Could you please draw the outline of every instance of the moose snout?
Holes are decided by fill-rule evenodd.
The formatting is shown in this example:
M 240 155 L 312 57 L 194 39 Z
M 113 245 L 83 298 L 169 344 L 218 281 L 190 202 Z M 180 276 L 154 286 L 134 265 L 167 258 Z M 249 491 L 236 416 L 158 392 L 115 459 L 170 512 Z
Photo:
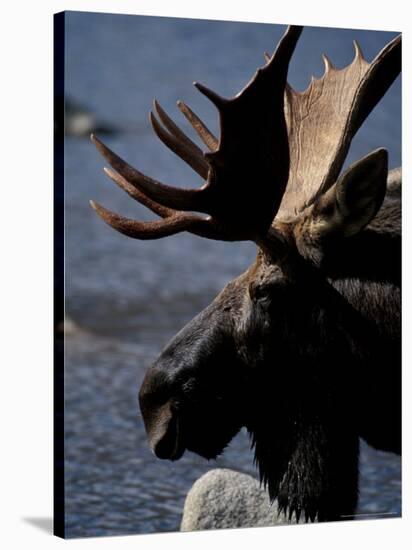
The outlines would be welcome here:
M 185 449 L 182 435 L 181 424 L 178 413 L 172 408 L 170 399 L 164 399 L 159 401 L 158 396 L 154 396 L 152 392 L 148 391 L 144 383 L 139 394 L 139 401 L 141 410 L 150 448 L 156 456 L 161 459 L 178 460 L 183 454 Z
M 146 428 L 148 436 L 150 448 L 158 458 L 162 459 L 177 460 L 184 454 L 184 447 L 179 418 L 177 413 L 173 412 L 168 402 L 156 411 L 153 412 Z

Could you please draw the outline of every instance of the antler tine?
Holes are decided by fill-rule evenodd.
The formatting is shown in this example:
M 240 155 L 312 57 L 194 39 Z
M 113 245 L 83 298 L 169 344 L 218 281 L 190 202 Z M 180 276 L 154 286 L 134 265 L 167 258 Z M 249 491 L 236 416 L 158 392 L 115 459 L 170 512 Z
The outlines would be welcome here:
M 184 231 L 189 231 L 194 232 L 200 236 L 206 236 L 208 239 L 212 233 L 209 227 L 209 220 L 196 215 L 182 212 L 176 212 L 172 215 L 160 220 L 142 222 L 121 216 L 105 208 L 94 201 L 89 201 L 92 207 L 102 219 L 107 224 L 119 232 L 129 237 L 143 240 L 156 239 L 175 234 Z
M 353 111 L 354 132 L 356 132 L 373 109 L 378 102 L 385 94 L 401 71 L 401 51 L 402 35 L 398 35 L 388 44 L 381 50 L 372 62 L 363 82 L 361 84 L 358 94 L 356 107 Z M 359 57 L 363 57 L 359 50 Z
M 279 42 L 272 56 L 265 54 L 266 64 L 257 71 L 252 79 L 239 94 L 234 97 L 232 101 L 236 101 L 247 100 L 256 93 L 256 89 L 261 93 L 265 93 L 272 96 L 277 93 L 283 99 L 284 90 L 286 85 L 287 75 L 290 60 L 303 29 L 301 26 L 289 26 Z
M 183 146 L 187 147 L 187 150 L 191 152 L 197 163 L 202 166 L 203 173 L 199 174 L 205 179 L 207 178 L 207 174 L 209 167 L 203 155 L 203 151 L 184 133 L 162 108 L 156 98 L 153 102 L 154 107 L 161 121 L 165 127 Z
M 147 222 L 143 222 L 123 217 L 105 208 L 94 201 L 90 201 L 91 206 L 106 223 L 121 233 L 134 238 L 143 239 L 155 239 L 174 234 L 183 231 L 187 231 L 195 235 L 205 238 L 217 240 L 234 240 L 230 234 L 225 234 L 216 222 L 209 217 L 203 218 L 195 214 L 188 214 L 184 212 L 165 207 L 149 198 L 136 187 L 129 182 L 120 174 L 110 169 L 105 167 L 104 171 L 109 178 L 113 180 L 116 184 L 133 198 L 164 219 Z M 95 136 L 94 141 L 98 141 Z
M 156 111 L 161 121 L 168 131 L 189 148 L 187 149 L 192 149 L 199 157 L 203 158 L 203 152 L 176 124 L 167 114 L 156 99 L 154 99 L 153 104 Z
M 100 140 L 96 136 L 92 134 L 91 139 L 98 150 L 113 168 L 118 173 L 130 184 L 136 188 L 148 198 L 163 206 L 178 210 L 208 212 L 207 205 L 207 199 L 202 188 L 193 190 L 173 187 L 161 183 L 143 174 L 122 159 L 112 151 Z
M 334 69 L 335 68 L 333 64 L 329 58 L 326 54 L 322 54 L 322 56 L 324 63 L 325 69 L 325 73 L 326 73 Z
M 290 60 L 303 29 L 303 26 L 292 26 L 292 25 L 287 28 L 270 60 L 269 65 L 263 69 L 268 68 L 272 71 L 276 70 L 276 74 L 277 78 L 282 79 L 286 84 L 287 73 Z
M 125 178 L 115 171 L 105 167 L 104 171 L 109 178 L 113 181 L 123 190 L 131 197 L 148 208 L 153 212 L 157 214 L 162 217 L 167 217 L 171 215 L 175 212 L 174 210 L 163 206 L 154 201 L 149 198 L 136 187 L 129 183 Z
M 363 60 L 365 59 L 362 51 L 359 44 L 355 39 L 353 42 L 353 43 L 355 51 L 355 58 Z
M 161 126 L 152 112 L 149 113 L 149 118 L 152 126 L 156 134 L 162 142 L 178 156 L 193 168 L 203 179 L 207 178 L 209 168 L 208 164 L 203 155 L 202 151 L 192 142 L 183 133 L 167 115 L 155 100 L 154 105 L 156 110 L 169 132 Z M 181 136 L 185 136 L 183 140 Z
M 218 142 L 217 138 L 213 135 L 203 122 L 183 101 L 178 101 L 177 104 L 179 108 L 195 130 L 204 143 L 208 147 L 210 151 L 215 151 L 218 146 Z
M 198 82 L 194 82 L 193 85 L 204 95 L 214 104 L 219 111 L 223 110 L 229 103 L 229 100 L 219 95 L 215 92 L 204 85 Z

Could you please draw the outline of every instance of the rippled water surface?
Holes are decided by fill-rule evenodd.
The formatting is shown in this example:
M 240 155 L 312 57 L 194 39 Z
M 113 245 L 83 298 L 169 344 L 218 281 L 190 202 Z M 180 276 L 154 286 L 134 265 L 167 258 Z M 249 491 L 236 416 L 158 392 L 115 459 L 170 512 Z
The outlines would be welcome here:
M 169 531 L 178 530 L 185 496 L 192 483 L 209 468 L 224 466 L 255 474 L 247 435 L 241 432 L 219 460 L 210 463 L 188 452 L 176 464 L 158 460 L 149 452 L 137 401 L 137 394 L 145 369 L 173 335 L 215 296 L 225 283 L 245 269 L 255 257 L 255 247 L 247 243 L 232 244 L 209 241 L 183 234 L 154 242 L 138 242 L 119 235 L 102 224 L 87 205 L 90 197 L 126 215 L 149 219 L 143 208 L 114 188 L 101 171 L 103 163 L 87 139 L 67 138 L 65 149 L 66 262 L 66 312 L 76 325 L 66 342 L 66 495 L 67 535 L 71 537 Z M 104 141 L 145 172 L 168 183 L 186 186 L 198 185 L 200 178 L 156 141 L 146 117 L 154 96 L 177 118 L 176 99 L 184 99 L 216 132 L 218 123 L 213 109 L 190 84 L 197 79 L 223 94 L 233 95 L 245 84 L 262 60 L 263 51 L 271 51 L 285 28 L 270 25 L 68 13 L 66 30 L 66 68 L 68 97 L 92 109 L 97 115 L 120 130 Z M 303 35 L 290 69 L 290 82 L 298 89 L 305 89 L 311 75 L 320 76 L 323 70 L 320 54 L 325 50 L 339 68 L 346 65 L 353 56 L 352 40 L 357 38 L 370 60 L 395 34 L 308 28 Z M 362 446 L 359 514 L 381 513 L 400 514 L 400 458 Z M 396 82 L 357 136 L 349 155 L 350 162 L 378 146 L 389 148 L 391 166 L 400 165 L 400 82 Z

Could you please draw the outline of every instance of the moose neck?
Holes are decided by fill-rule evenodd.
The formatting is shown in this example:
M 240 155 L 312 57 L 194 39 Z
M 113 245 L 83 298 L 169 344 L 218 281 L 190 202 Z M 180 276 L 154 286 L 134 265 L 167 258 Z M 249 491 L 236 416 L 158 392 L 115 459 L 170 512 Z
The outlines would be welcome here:
M 339 258 L 333 258 L 327 267 L 328 279 L 330 283 L 360 315 L 370 323 L 384 340 L 384 345 L 388 345 L 388 341 L 397 341 L 400 336 L 401 265 L 399 260 L 400 256 L 401 242 L 400 236 L 377 232 L 372 230 L 367 230 L 352 241 L 351 246 L 347 245 L 341 248 Z
M 344 519 L 354 514 L 357 502 L 358 470 L 358 432 L 356 428 L 355 410 L 348 404 L 347 399 L 358 361 L 350 361 L 354 356 L 350 338 L 340 331 L 336 335 L 337 340 L 330 341 L 326 347 L 336 347 L 334 355 L 316 354 L 316 344 L 306 357 L 302 348 L 286 362 L 286 357 L 281 357 L 277 362 L 267 366 L 263 385 L 256 382 L 255 394 L 256 398 L 247 427 L 255 450 L 255 460 L 259 469 L 260 479 L 268 490 L 271 500 L 277 498 L 280 511 L 285 512 L 290 518 L 294 513 L 297 519 L 328 521 Z
M 355 513 L 357 500 L 359 435 L 378 447 L 396 451 L 399 439 L 392 427 L 397 425 L 397 407 L 393 406 L 389 415 L 393 415 L 389 423 L 384 418 L 379 426 L 391 425 L 376 434 L 368 417 L 369 411 L 380 409 L 378 401 L 371 406 L 364 393 L 369 391 L 371 404 L 376 397 L 370 381 L 377 377 L 372 386 L 379 387 L 384 379 L 389 386 L 397 387 L 397 376 L 384 376 L 389 353 L 394 353 L 387 340 L 396 341 L 399 292 L 399 262 L 382 266 L 380 277 L 369 277 L 370 264 L 381 265 L 382 250 L 398 242 L 399 236 L 391 232 L 375 231 L 373 226 L 345 247 L 319 270 L 308 265 L 304 278 L 312 292 L 321 298 L 315 305 L 308 302 L 305 307 L 298 298 L 300 314 L 290 323 L 291 307 L 281 324 L 288 337 L 281 347 L 266 355 L 264 383 L 256 382 L 256 402 L 247 427 L 251 436 L 261 480 L 267 488 L 272 499 L 277 498 L 280 510 L 291 516 L 323 521 L 346 519 Z
M 297 520 L 302 516 L 306 520 L 332 521 L 347 518 L 355 513 L 357 501 L 359 439 L 352 427 L 352 420 L 337 413 L 337 408 L 318 406 L 326 397 L 317 391 L 312 383 L 307 388 L 307 400 L 299 403 L 299 407 L 289 417 L 284 414 L 276 418 L 274 427 L 268 426 L 269 410 L 256 423 L 256 429 L 250 433 L 255 452 L 255 460 L 258 466 L 261 480 L 267 490 L 272 501 L 277 497 L 279 510 L 287 515 L 290 520 L 294 513 Z M 297 404 L 292 398 L 286 403 L 283 411 L 290 410 Z
M 350 386 L 364 350 L 356 347 L 355 334 L 367 335 L 366 322 L 338 291 L 323 278 L 310 282 L 317 285 L 322 301 L 317 310 L 311 303 L 299 305 L 300 315 L 287 325 L 287 316 L 279 322 L 290 339 L 266 354 L 265 364 L 254 366 L 262 372 L 249 386 L 254 398 L 247 427 L 251 436 L 261 480 L 267 488 L 271 499 L 278 499 L 279 509 L 289 515 L 304 516 L 305 520 L 337 520 L 354 514 L 357 500 L 357 483 L 358 439 L 354 413 L 346 402 Z

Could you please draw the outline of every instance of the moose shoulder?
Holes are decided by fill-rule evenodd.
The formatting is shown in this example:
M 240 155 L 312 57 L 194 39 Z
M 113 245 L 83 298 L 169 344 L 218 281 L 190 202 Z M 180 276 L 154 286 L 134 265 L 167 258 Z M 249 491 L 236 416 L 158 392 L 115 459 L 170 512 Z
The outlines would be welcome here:
M 289 27 L 272 56 L 238 95 L 228 101 L 200 84 L 195 86 L 215 104 L 220 114 L 221 135 L 218 141 L 189 107 L 180 101 L 179 107 L 210 151 L 205 153 L 181 131 L 155 101 L 154 107 L 160 121 L 151 112 L 151 122 L 158 137 L 206 180 L 204 187 L 193 190 L 174 188 L 155 181 L 130 166 L 93 136 L 93 141 L 114 170 L 105 171 L 127 193 L 160 216 L 160 220 L 144 222 L 124 218 L 92 202 L 101 218 L 120 232 L 137 239 L 155 239 L 185 230 L 203 237 L 230 241 L 253 240 L 258 246 L 257 258 L 247 271 L 227 285 L 215 300 L 175 336 L 146 374 L 138 396 L 150 444 L 157 457 L 178 460 L 187 449 L 209 459 L 217 456 L 244 425 L 251 435 L 260 476 L 272 499 L 278 498 L 280 509 L 308 520 L 332 520 L 353 516 L 357 505 L 359 436 L 376 448 L 401 453 L 400 375 L 400 169 L 389 172 L 386 149 L 373 151 L 341 173 L 352 138 L 400 72 L 400 36 L 387 45 L 371 63 L 366 62 L 356 43 L 353 63 L 337 71 L 326 57 L 324 77 L 313 81 L 304 93 L 296 93 L 287 83 L 288 66 L 302 28 Z

